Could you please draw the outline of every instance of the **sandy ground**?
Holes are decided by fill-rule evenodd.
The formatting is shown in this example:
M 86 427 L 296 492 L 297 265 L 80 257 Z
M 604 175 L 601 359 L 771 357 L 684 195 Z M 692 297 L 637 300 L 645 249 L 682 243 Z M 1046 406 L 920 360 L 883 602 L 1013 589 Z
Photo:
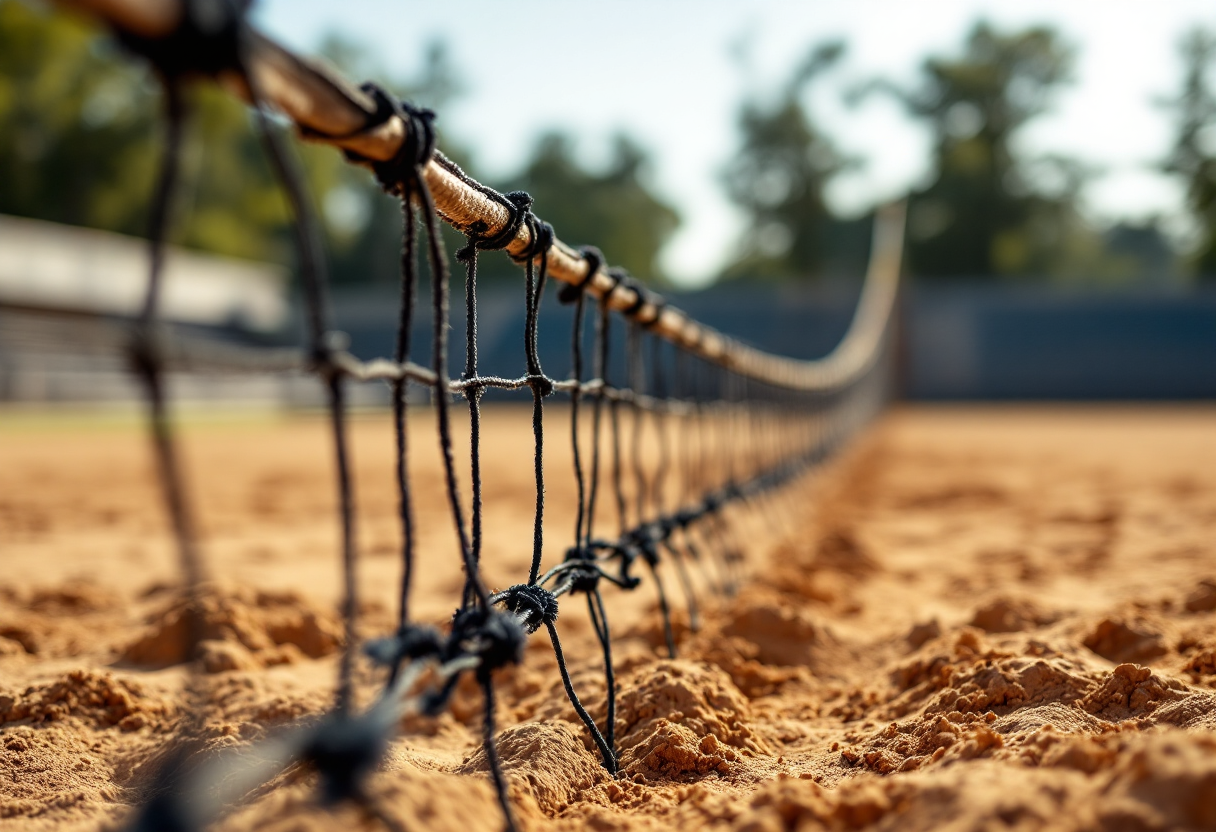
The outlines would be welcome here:
M 608 598 L 622 687 L 616 727 L 623 772 L 615 781 L 604 773 L 565 698 L 547 642 L 534 637 L 524 666 L 500 674 L 500 745 L 521 824 L 528 829 L 716 829 L 1083 830 L 1216 829 L 1216 408 L 904 408 L 891 413 L 839 459 L 762 510 L 731 517 L 746 547 L 748 576 L 736 598 L 705 597 L 703 628 L 691 634 L 679 612 L 680 659 L 660 658 L 661 630 L 650 588 Z M 176 631 L 177 573 L 144 439 L 135 423 L 4 417 L 0 430 L 0 827 L 26 829 L 115 827 L 156 781 L 173 727 L 187 708 Z M 340 632 L 335 611 L 339 579 L 332 471 L 324 424 L 312 418 L 273 419 L 189 419 L 182 434 L 210 575 L 202 753 L 256 742 L 327 706 L 332 694 Z M 438 720 L 409 719 L 368 788 L 382 821 L 353 806 L 319 807 L 313 775 L 291 770 L 246 797 L 220 825 L 232 829 L 408 828 L 471 832 L 502 827 L 478 747 L 478 697 L 471 685 Z M 391 627 L 398 570 L 390 430 L 384 415 L 368 415 L 352 425 L 360 514 L 362 629 L 371 636 Z M 487 416 L 487 578 L 498 587 L 526 574 L 531 515 L 530 440 L 523 412 L 498 409 Z M 414 608 L 437 622 L 454 608 L 461 580 L 428 423 L 419 419 L 415 441 L 422 561 Z M 603 682 L 586 612 L 578 602 L 564 606 L 559 626 L 568 644 L 576 686 L 601 723 Z M 557 561 L 572 527 L 569 458 L 558 426 L 549 457 L 549 563 Z M 377 676 L 361 666 L 361 697 L 370 698 Z

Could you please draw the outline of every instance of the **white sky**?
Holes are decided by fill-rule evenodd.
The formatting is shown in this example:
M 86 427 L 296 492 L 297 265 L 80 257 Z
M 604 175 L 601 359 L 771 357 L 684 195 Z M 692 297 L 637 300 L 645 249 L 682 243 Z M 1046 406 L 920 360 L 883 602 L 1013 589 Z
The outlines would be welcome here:
M 665 264 L 678 281 L 700 284 L 718 269 L 742 224 L 719 185 L 718 172 L 736 146 L 735 114 L 743 96 L 781 83 L 810 46 L 826 38 L 845 38 L 850 51 L 812 98 L 813 115 L 842 150 L 867 160 L 863 168 L 838 181 L 829 196 L 840 211 L 860 211 L 877 201 L 902 192 L 927 174 L 928 136 L 889 99 L 874 97 L 853 110 L 840 103 L 838 91 L 878 75 L 914 87 L 924 55 L 957 53 L 974 20 L 983 17 L 1003 28 L 1050 23 L 1078 50 L 1073 84 L 1061 93 L 1052 112 L 1027 128 L 1022 144 L 1030 153 L 1072 155 L 1102 171 L 1085 196 L 1095 220 L 1180 214 L 1182 188 L 1151 169 L 1171 143 L 1170 122 L 1152 101 L 1175 93 L 1182 80 L 1176 45 L 1184 30 L 1198 23 L 1216 29 L 1216 4 L 1209 0 L 920 0 L 597 0 L 341 0 L 261 0 L 256 17 L 267 32 L 305 53 L 314 51 L 324 34 L 337 31 L 367 44 L 394 77 L 416 77 L 427 43 L 438 37 L 447 41 L 468 93 L 439 116 L 444 129 L 473 149 L 481 171 L 512 173 L 526 158 L 537 133 L 558 126 L 578 136 L 580 151 L 589 162 L 603 160 L 613 131 L 624 128 L 653 152 L 656 188 L 682 213 L 683 225 L 663 254 Z M 751 42 L 752 66 L 746 73 L 729 55 L 729 47 L 743 35 Z M 560 217 L 548 217 L 561 232 Z

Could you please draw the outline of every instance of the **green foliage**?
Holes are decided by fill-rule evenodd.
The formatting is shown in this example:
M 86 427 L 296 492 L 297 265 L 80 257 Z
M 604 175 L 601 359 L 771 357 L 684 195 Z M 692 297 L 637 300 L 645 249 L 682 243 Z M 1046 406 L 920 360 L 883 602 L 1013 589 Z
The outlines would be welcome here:
M 1177 133 L 1173 149 L 1163 165 L 1164 169 L 1181 177 L 1187 185 L 1187 202 L 1198 230 L 1198 243 L 1193 254 L 1193 265 L 1203 279 L 1216 281 L 1216 95 L 1211 76 L 1216 60 L 1216 34 L 1197 29 L 1187 34 L 1180 45 L 1185 68 L 1182 93 L 1169 105 L 1178 115 Z
M 615 136 L 611 161 L 605 170 L 596 172 L 583 167 L 576 158 L 572 138 L 560 132 L 549 132 L 538 138 L 530 159 L 519 173 L 503 185 L 503 190 L 524 190 L 533 196 L 535 214 L 553 224 L 560 238 L 573 245 L 591 244 L 600 248 L 611 264 L 621 266 L 651 283 L 662 283 L 665 277 L 658 260 L 660 249 L 680 223 L 677 211 L 653 192 L 649 185 L 649 159 L 642 147 L 625 134 Z
M 914 195 L 911 206 L 909 259 L 912 271 L 926 277 L 1001 275 L 1045 275 L 1070 273 L 1093 252 L 1096 242 L 1076 211 L 1076 196 L 1088 172 L 1067 159 L 1031 160 L 1018 156 L 1013 143 L 1018 130 L 1045 111 L 1059 86 L 1068 80 L 1073 55 L 1050 28 L 1038 27 L 1004 34 L 981 22 L 970 33 L 962 55 L 954 58 L 932 57 L 925 62 L 923 87 L 913 92 L 896 91 L 913 115 L 927 121 L 933 133 L 935 181 Z M 1056 181 L 1051 190 L 1040 186 L 1043 179 Z
M 131 233 L 143 230 L 147 199 L 157 166 L 158 133 L 152 105 L 156 97 L 145 73 L 118 58 L 113 48 L 95 38 L 92 32 L 72 19 L 13 1 L 0 2 L 0 183 L 0 212 Z
M 0 0 L 0 182 L 0 212 L 138 235 L 145 233 L 149 201 L 162 153 L 161 95 L 151 72 L 137 60 L 121 53 L 106 33 L 94 31 L 73 18 L 15 0 Z M 248 108 L 211 83 L 199 83 L 188 90 L 189 112 L 173 238 L 178 244 L 223 255 L 260 260 L 290 260 L 288 207 L 265 159 Z M 332 148 L 299 142 L 295 146 L 325 228 L 332 269 L 338 281 L 396 280 L 401 213 L 397 201 L 382 194 L 368 171 L 347 164 Z M 443 44 L 430 46 L 420 83 L 391 85 L 398 92 L 435 106 L 445 105 L 462 89 Z M 360 77 L 383 77 L 362 46 L 331 36 L 323 50 L 331 60 Z
M 0 175 L 6 183 L 0 194 L 0 212 L 132 234 L 145 233 L 151 190 L 161 162 L 163 131 L 159 90 L 146 66 L 118 52 L 111 40 L 69 17 L 16 1 L 0 3 Z M 286 206 L 263 159 L 245 107 L 210 85 L 199 85 L 188 90 L 189 111 L 182 180 L 173 239 L 180 244 L 225 255 L 256 259 L 282 258 L 287 219 Z M 332 177 L 324 165 L 308 165 L 309 178 L 322 187 Z
M 802 101 L 804 91 L 813 80 L 838 60 L 844 47 L 836 42 L 814 47 L 770 106 L 746 101 L 737 116 L 743 144 L 722 173 L 728 197 L 746 213 L 748 225 L 734 258 L 724 271 L 724 277 L 803 278 L 821 275 L 840 225 L 825 204 L 823 192 L 828 181 L 849 163 L 815 126 Z

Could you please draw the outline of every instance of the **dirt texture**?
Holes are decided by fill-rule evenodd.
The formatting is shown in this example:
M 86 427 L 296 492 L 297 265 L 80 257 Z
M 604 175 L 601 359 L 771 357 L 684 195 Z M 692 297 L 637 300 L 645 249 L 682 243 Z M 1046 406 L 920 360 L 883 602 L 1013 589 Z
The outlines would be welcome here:
M 616 742 L 621 773 L 610 777 L 567 698 L 544 629 L 531 638 L 524 664 L 498 673 L 498 745 L 517 817 L 525 830 L 1024 830 L 1216 830 L 1216 410 L 1209 408 L 968 408 L 897 408 L 823 469 L 766 503 L 728 512 L 728 533 L 745 555 L 737 594 L 714 593 L 721 576 L 707 563 L 693 566 L 702 620 L 691 630 L 675 573 L 665 574 L 674 605 L 679 658 L 667 659 L 653 586 L 606 592 L 617 666 Z M 310 417 L 187 421 L 181 434 L 208 578 L 192 601 L 182 588 L 147 445 L 137 423 L 22 419 L 0 423 L 0 829 L 115 829 L 183 763 L 248 759 L 331 707 L 343 636 L 332 460 L 324 422 Z M 480 741 L 481 695 L 469 678 L 443 716 L 406 718 L 359 804 L 324 805 L 315 775 L 298 767 L 269 772 L 229 806 L 217 828 L 228 830 L 397 829 L 475 832 L 503 827 Z M 380 412 L 354 418 L 352 429 L 359 514 L 360 635 L 373 638 L 393 627 L 399 570 L 391 427 Z M 487 582 L 500 589 L 526 575 L 531 539 L 531 444 L 526 411 L 489 407 L 484 421 Z M 433 433 L 425 414 L 411 427 L 420 562 L 412 599 L 416 617 L 440 625 L 456 606 L 462 582 Z M 564 598 L 559 623 L 575 689 L 599 725 L 607 719 L 602 661 L 582 598 Z M 558 563 L 574 527 L 570 450 L 554 437 L 547 445 L 547 563 Z M 356 670 L 358 703 L 370 703 L 384 675 L 362 660 Z M 202 659 L 193 673 L 183 659 L 191 620 L 202 630 Z M 551 408 L 551 437 L 569 428 L 565 410 Z

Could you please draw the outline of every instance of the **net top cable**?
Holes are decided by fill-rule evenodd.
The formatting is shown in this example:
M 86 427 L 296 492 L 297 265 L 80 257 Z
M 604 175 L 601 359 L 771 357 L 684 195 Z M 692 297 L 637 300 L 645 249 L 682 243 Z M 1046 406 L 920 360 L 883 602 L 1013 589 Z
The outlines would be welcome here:
M 817 360 L 799 360 L 767 353 L 736 340 L 698 322 L 635 282 L 622 282 L 604 262 L 588 278 L 586 261 L 580 251 L 555 238 L 547 253 L 549 277 L 570 285 L 579 285 L 617 311 L 626 312 L 653 333 L 739 375 L 782 388 L 810 392 L 828 392 L 845 387 L 865 373 L 873 363 L 897 294 L 904 223 L 902 204 L 881 209 L 877 218 L 867 281 L 848 332 L 831 353 Z M 377 120 L 374 98 L 349 82 L 328 64 L 297 55 L 250 27 L 247 46 L 247 68 L 265 100 L 289 118 L 307 140 L 335 145 L 367 163 L 391 160 L 409 138 L 409 124 L 397 116 Z M 513 217 L 508 207 L 438 154 L 424 166 L 423 175 L 440 217 L 461 233 L 480 226 L 490 236 L 508 227 Z M 120 31 L 148 38 L 166 37 L 178 27 L 185 7 L 177 0 L 58 0 L 59 5 L 88 12 Z M 533 241 L 527 225 L 520 225 L 505 250 L 513 259 L 526 258 Z M 219 80 L 247 101 L 252 97 L 245 81 L 238 74 L 220 72 Z

